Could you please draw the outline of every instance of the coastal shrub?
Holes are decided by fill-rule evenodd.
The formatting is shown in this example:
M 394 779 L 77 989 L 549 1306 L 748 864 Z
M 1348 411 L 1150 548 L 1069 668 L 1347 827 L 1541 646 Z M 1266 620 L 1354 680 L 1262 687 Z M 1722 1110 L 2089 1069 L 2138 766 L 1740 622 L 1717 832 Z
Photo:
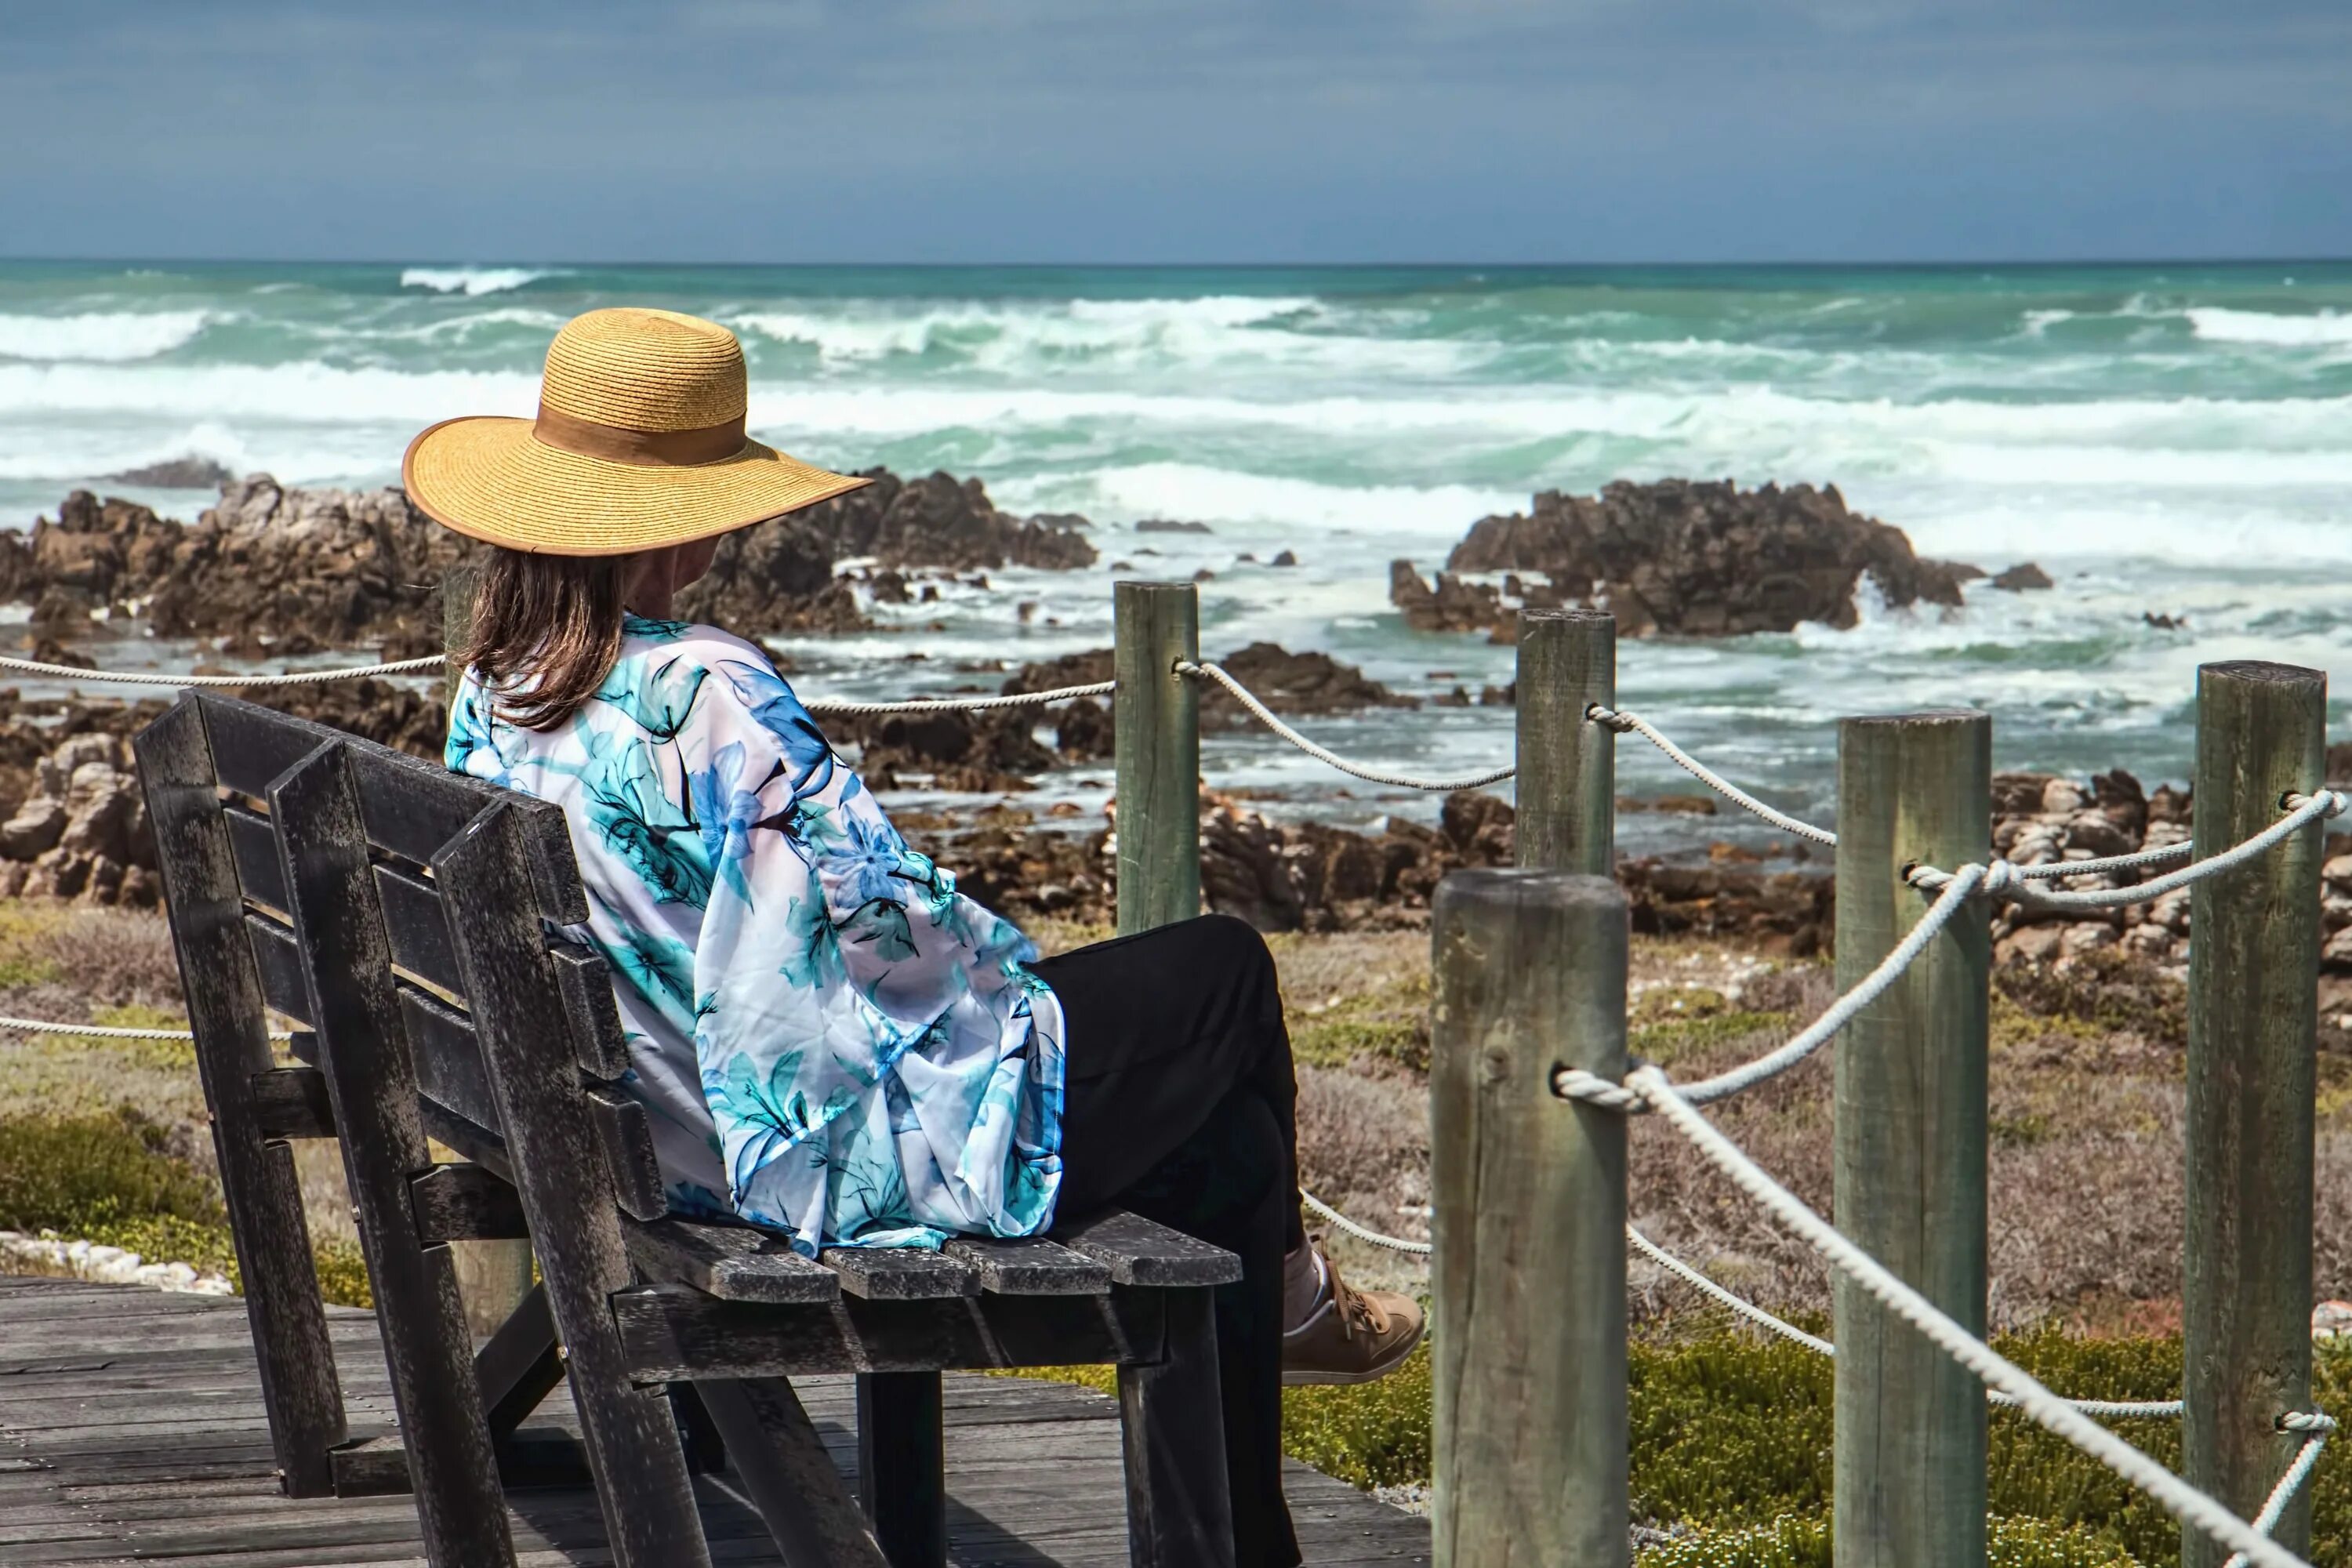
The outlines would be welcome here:
M 1431 979 L 1425 967 L 1389 980 L 1370 989 L 1303 1005 L 1294 1003 L 1286 1010 L 1295 1058 L 1303 1063 L 1325 1068 L 1345 1068 L 1362 1059 L 1401 1067 L 1417 1074 L 1426 1074 L 1430 1060 Z
M 1782 1518 L 1767 1524 L 1697 1531 L 1688 1537 L 1642 1551 L 1636 1557 L 1637 1568 L 1832 1568 L 1832 1531 L 1826 1516 Z M 1994 1517 L 1989 1520 L 1987 1568 L 2142 1568 L 2139 1559 L 2077 1527 L 2054 1525 L 2041 1520 Z

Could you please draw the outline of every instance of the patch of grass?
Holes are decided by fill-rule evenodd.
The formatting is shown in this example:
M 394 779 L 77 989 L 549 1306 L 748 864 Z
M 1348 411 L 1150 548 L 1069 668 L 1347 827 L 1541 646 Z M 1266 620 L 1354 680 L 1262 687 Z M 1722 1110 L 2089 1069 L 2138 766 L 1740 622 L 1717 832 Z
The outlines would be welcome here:
M 1286 1011 L 1295 1059 L 1317 1067 L 1343 1068 L 1366 1058 L 1396 1065 L 1416 1073 L 1427 1073 L 1430 1058 L 1429 1012 L 1431 1002 L 1431 980 L 1425 969 L 1389 979 L 1366 991 L 1336 994 L 1323 999 L 1292 998 Z
M 1725 1043 L 1771 1031 L 1788 1029 L 1793 1021 L 1790 1014 L 1735 1006 L 1719 992 L 1706 986 L 1657 986 L 1643 993 L 1628 1010 L 1628 1048 L 1634 1054 L 1664 1067 Z
M 180 1068 L 194 1070 L 194 1041 L 184 1039 L 121 1039 L 104 1042 L 112 1052 L 148 1067 L 163 1068 Z M 180 1012 L 142 1004 L 132 1003 L 93 1009 L 92 1021 L 104 1026 L 156 1029 L 185 1029 L 186 1019 Z
M 2059 1032 L 2131 1042 L 2165 1050 L 2185 1049 L 2187 1034 L 2187 992 L 2185 984 L 2115 946 L 2083 955 L 2063 965 L 2009 965 L 1995 972 L 1995 998 L 2011 1002 L 2025 1016 L 2041 1023 L 2040 1034 Z
M 62 978 L 65 971 L 53 952 L 53 938 L 65 923 L 67 906 L 34 900 L 0 900 L 0 989 L 13 989 L 53 983 Z
M 1767 1524 L 1703 1531 L 1669 1544 L 1645 1549 L 1636 1558 L 1638 1568 L 1832 1568 L 1832 1531 L 1826 1516 L 1784 1518 Z M 2037 1520 L 1995 1517 L 1989 1521 L 1988 1568 L 2143 1568 L 2138 1559 L 2087 1531 Z

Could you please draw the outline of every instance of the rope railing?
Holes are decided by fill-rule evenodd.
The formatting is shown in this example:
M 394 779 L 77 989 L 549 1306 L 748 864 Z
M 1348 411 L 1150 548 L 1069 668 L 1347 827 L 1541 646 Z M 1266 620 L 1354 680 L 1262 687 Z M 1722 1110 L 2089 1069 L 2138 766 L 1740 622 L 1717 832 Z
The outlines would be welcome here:
M 1117 689 L 1115 679 L 1037 691 L 989 696 L 955 697 L 885 701 L 866 701 L 820 698 L 806 700 L 803 705 L 812 713 L 851 717 L 957 710 L 968 711 L 1048 705 L 1081 699 L 1109 695 Z
M 1964 867 L 1957 873 L 1926 866 L 1914 867 L 1906 873 L 1906 881 L 1926 892 L 1945 889 L 1969 869 L 1981 872 L 1975 886 L 1986 897 L 2009 897 L 2032 908 L 2105 910 L 2148 902 L 2257 858 L 2310 823 L 2336 816 L 2352 805 L 2352 795 L 2324 789 L 2311 795 L 2291 795 L 2281 800 L 2286 813 L 2276 823 L 2235 845 L 2149 881 L 2112 889 L 2050 891 L 2032 887 L 2028 878 L 2076 875 L 2094 862 L 2023 867 L 1997 858 L 1980 867 Z
M 1811 1024 L 1782 1046 L 1739 1067 L 1679 1089 L 1678 1093 L 1693 1103 L 1707 1103 L 1731 1097 L 1785 1072 L 1812 1055 L 1901 977 L 1973 893 L 1982 878 L 1983 867 L 1967 866 L 1950 880 L 1912 929 L 1867 977 L 1840 997 Z M 1630 1081 L 1619 1085 L 1582 1068 L 1560 1068 L 1553 1078 L 1553 1089 L 1563 1097 L 1636 1114 L 1651 1108 Z
M 2143 1490 L 2169 1514 L 2240 1555 L 2234 1561 L 2264 1568 L 2312 1568 L 2305 1560 L 2269 1539 L 2265 1527 L 2244 1520 L 2113 1433 L 1995 1351 L 1872 1258 L 1766 1173 L 1683 1098 L 1661 1069 L 1645 1065 L 1628 1077 L 1643 1099 L 1694 1145 L 1705 1159 L 1888 1310 L 1902 1319 L 1997 1393 L 2011 1396 L 2021 1413 Z M 2310 1465 L 2300 1456 L 2287 1475 L 2309 1475 Z M 2270 1529 L 2285 1509 L 2282 1500 L 2271 1514 Z
M 1819 844 L 1833 847 L 1838 840 L 1834 833 L 1776 810 L 1727 781 L 1688 754 L 1638 714 L 1597 704 L 1589 706 L 1585 714 L 1591 721 L 1621 733 L 1632 732 L 1641 735 L 1692 776 L 1729 801 L 1780 830 Z
M 1517 770 L 1507 767 L 1472 776 L 1454 779 L 1429 779 L 1378 769 L 1346 758 L 1317 743 L 1280 719 L 1247 689 L 1217 664 L 1182 660 L 1174 667 L 1179 674 L 1211 680 L 1223 688 L 1267 729 L 1297 749 L 1331 767 L 1362 780 L 1389 786 L 1433 793 L 1453 793 L 1489 786 L 1514 777 Z
M 242 688 L 288 686 L 378 677 L 416 675 L 446 668 L 446 657 L 439 654 L 371 665 L 247 675 L 210 675 L 94 668 L 0 656 L 0 670 L 81 681 L 174 688 Z
M 0 1032 L 133 1040 L 180 1041 L 192 1042 L 195 1037 L 192 1030 L 77 1023 L 0 1016 Z M 269 1038 L 278 1040 L 290 1039 L 292 1031 L 274 1028 L 268 1031 Z

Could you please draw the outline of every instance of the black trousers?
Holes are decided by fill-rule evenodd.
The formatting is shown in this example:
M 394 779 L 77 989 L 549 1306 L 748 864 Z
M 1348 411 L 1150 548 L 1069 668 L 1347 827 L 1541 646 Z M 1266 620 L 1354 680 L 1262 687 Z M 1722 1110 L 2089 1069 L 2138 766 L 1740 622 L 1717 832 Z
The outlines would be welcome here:
M 1305 1242 L 1295 1175 L 1295 1078 L 1274 963 L 1259 933 L 1233 917 L 1209 916 L 1087 947 L 1034 965 L 1063 1005 L 1068 1048 L 1059 1214 L 1074 1217 L 1115 1205 L 1234 1252 L 1243 1260 L 1244 1279 L 1217 1290 L 1214 1313 L 1239 1568 L 1291 1568 L 1301 1560 L 1281 1487 L 1282 1276 L 1284 1254 Z

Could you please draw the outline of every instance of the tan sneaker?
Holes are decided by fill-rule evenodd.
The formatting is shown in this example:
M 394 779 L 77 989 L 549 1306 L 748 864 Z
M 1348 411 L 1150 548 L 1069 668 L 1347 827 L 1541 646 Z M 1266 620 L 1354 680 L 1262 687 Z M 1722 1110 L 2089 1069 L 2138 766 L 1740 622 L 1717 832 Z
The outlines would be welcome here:
M 1344 1283 L 1335 1264 L 1323 1258 L 1326 1284 L 1323 1299 L 1302 1324 L 1285 1332 L 1282 1377 L 1285 1384 L 1353 1384 L 1376 1381 L 1397 1370 L 1419 1342 L 1423 1333 L 1423 1312 L 1412 1299 L 1396 1293 L 1359 1291 Z

